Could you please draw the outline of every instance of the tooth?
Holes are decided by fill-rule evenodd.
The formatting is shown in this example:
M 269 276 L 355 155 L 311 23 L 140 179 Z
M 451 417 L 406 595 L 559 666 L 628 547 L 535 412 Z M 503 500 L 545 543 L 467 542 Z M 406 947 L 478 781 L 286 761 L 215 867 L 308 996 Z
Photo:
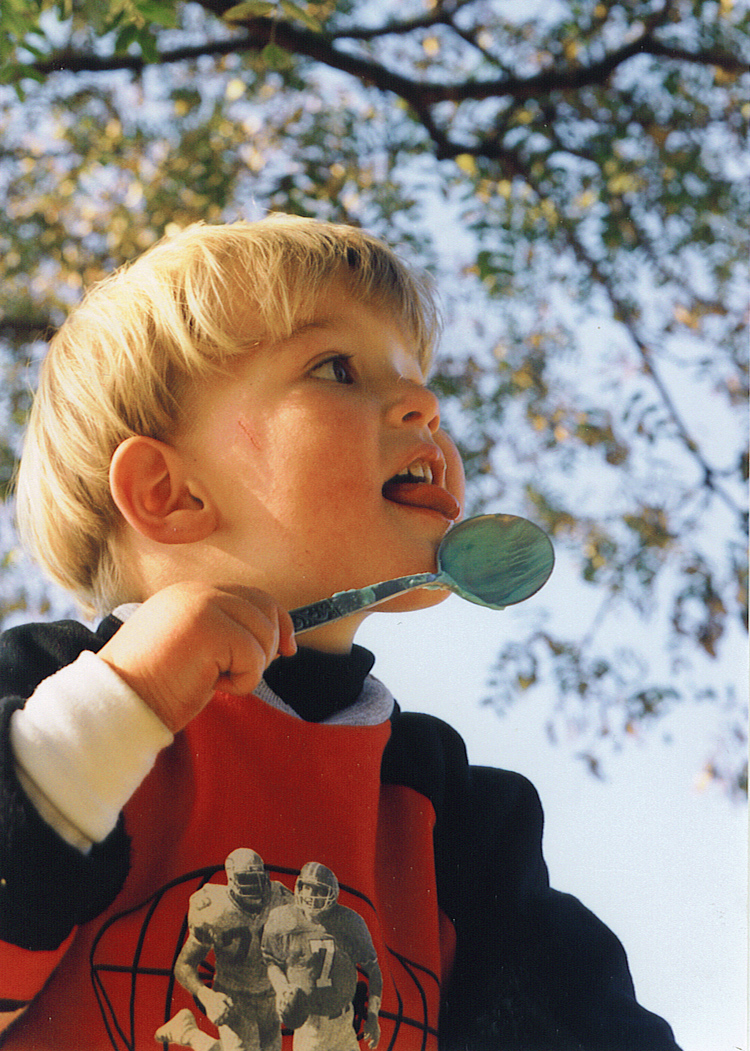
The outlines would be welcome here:
M 433 483 L 434 477 L 431 465 L 425 461 L 421 460 L 417 460 L 408 465 L 402 472 L 401 477 L 410 479 L 416 482 L 425 482 L 429 484 Z
M 409 477 L 429 483 L 432 483 L 433 479 L 432 471 L 430 465 L 423 461 L 416 461 L 408 467 L 406 472 Z

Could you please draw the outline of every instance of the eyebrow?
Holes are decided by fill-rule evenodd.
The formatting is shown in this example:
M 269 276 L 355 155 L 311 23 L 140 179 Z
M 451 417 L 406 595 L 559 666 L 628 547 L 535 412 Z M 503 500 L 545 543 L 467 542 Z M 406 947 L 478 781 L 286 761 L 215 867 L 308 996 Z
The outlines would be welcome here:
M 249 349 L 257 349 L 263 347 L 280 349 L 311 331 L 322 330 L 331 327 L 335 320 L 335 316 L 325 316 L 298 323 L 288 333 L 275 335 L 268 332 L 249 345 Z
M 282 338 L 280 342 L 284 342 L 292 340 L 312 330 L 321 329 L 331 327 L 334 322 L 335 318 L 331 316 L 320 317 L 297 325 L 292 329 L 288 336 Z

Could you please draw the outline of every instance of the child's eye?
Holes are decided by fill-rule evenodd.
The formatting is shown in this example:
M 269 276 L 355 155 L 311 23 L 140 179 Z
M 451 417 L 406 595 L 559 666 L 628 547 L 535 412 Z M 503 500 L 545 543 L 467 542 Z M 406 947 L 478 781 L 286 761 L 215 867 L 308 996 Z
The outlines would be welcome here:
M 349 357 L 345 355 L 336 355 L 322 362 L 312 370 L 312 374 L 319 378 L 324 379 L 343 384 L 350 384 L 354 382 Z

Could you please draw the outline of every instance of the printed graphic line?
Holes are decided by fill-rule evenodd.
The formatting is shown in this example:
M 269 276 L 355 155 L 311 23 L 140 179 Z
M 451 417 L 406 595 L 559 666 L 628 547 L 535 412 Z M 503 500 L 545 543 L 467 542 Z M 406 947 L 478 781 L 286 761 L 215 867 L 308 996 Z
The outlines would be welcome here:
M 419 970 L 432 979 L 440 989 L 441 983 L 439 978 L 434 971 L 413 961 L 394 950 L 390 946 L 386 946 L 389 953 L 400 962 L 405 969 L 415 969 Z
M 422 1004 L 423 1016 L 423 1023 L 419 1028 L 423 1035 L 420 1051 L 425 1051 L 427 1038 L 429 1013 L 427 999 L 425 991 L 415 972 L 415 968 L 410 967 L 404 959 L 400 958 L 401 965 L 407 973 L 412 979 L 418 990 Z
M 423 1022 L 415 1019 L 383 1010 L 380 1010 L 380 1017 L 387 1018 L 392 1021 L 397 1021 L 403 1026 L 408 1026 L 419 1031 L 426 1037 L 426 1035 L 438 1036 L 438 1028 L 427 1025 Z
M 171 970 L 163 967 L 159 968 L 155 967 L 138 966 L 137 969 L 132 965 L 102 964 L 95 964 L 95 971 L 96 975 L 103 972 L 112 973 L 126 973 L 134 975 L 145 975 L 161 977 L 168 977 L 172 974 Z

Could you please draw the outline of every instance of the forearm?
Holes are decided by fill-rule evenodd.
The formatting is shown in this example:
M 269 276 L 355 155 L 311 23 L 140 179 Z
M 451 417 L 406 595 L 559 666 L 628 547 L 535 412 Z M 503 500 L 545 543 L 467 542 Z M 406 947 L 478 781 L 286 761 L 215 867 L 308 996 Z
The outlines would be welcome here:
M 70 844 L 86 852 L 94 842 L 101 842 L 114 830 L 121 809 L 149 771 L 159 751 L 171 742 L 172 736 L 151 711 L 104 662 L 91 652 L 84 651 L 77 660 L 42 682 L 24 707 L 11 717 L 10 742 L 20 783 L 42 817 Z
M 206 987 L 200 979 L 197 972 L 184 967 L 179 968 L 175 966 L 175 978 L 184 989 L 192 996 L 201 1001 L 201 994 L 205 991 Z
M 382 971 L 376 959 L 362 967 L 368 979 L 369 995 L 370 1005 L 377 999 L 378 1005 L 382 999 L 383 987 L 383 982 Z
M 267 963 L 267 972 L 269 980 L 277 996 L 283 995 L 289 988 L 289 984 L 285 974 L 279 966 L 272 963 Z
M 129 844 L 118 813 L 151 764 L 158 745 L 172 739 L 168 732 L 153 723 L 152 714 L 139 712 L 139 700 L 128 696 L 109 668 L 103 671 L 93 654 L 89 652 L 43 681 L 25 704 L 22 698 L 6 698 L 0 715 L 0 940 L 37 952 L 55 950 L 78 924 L 96 916 L 115 899 L 129 867 Z

